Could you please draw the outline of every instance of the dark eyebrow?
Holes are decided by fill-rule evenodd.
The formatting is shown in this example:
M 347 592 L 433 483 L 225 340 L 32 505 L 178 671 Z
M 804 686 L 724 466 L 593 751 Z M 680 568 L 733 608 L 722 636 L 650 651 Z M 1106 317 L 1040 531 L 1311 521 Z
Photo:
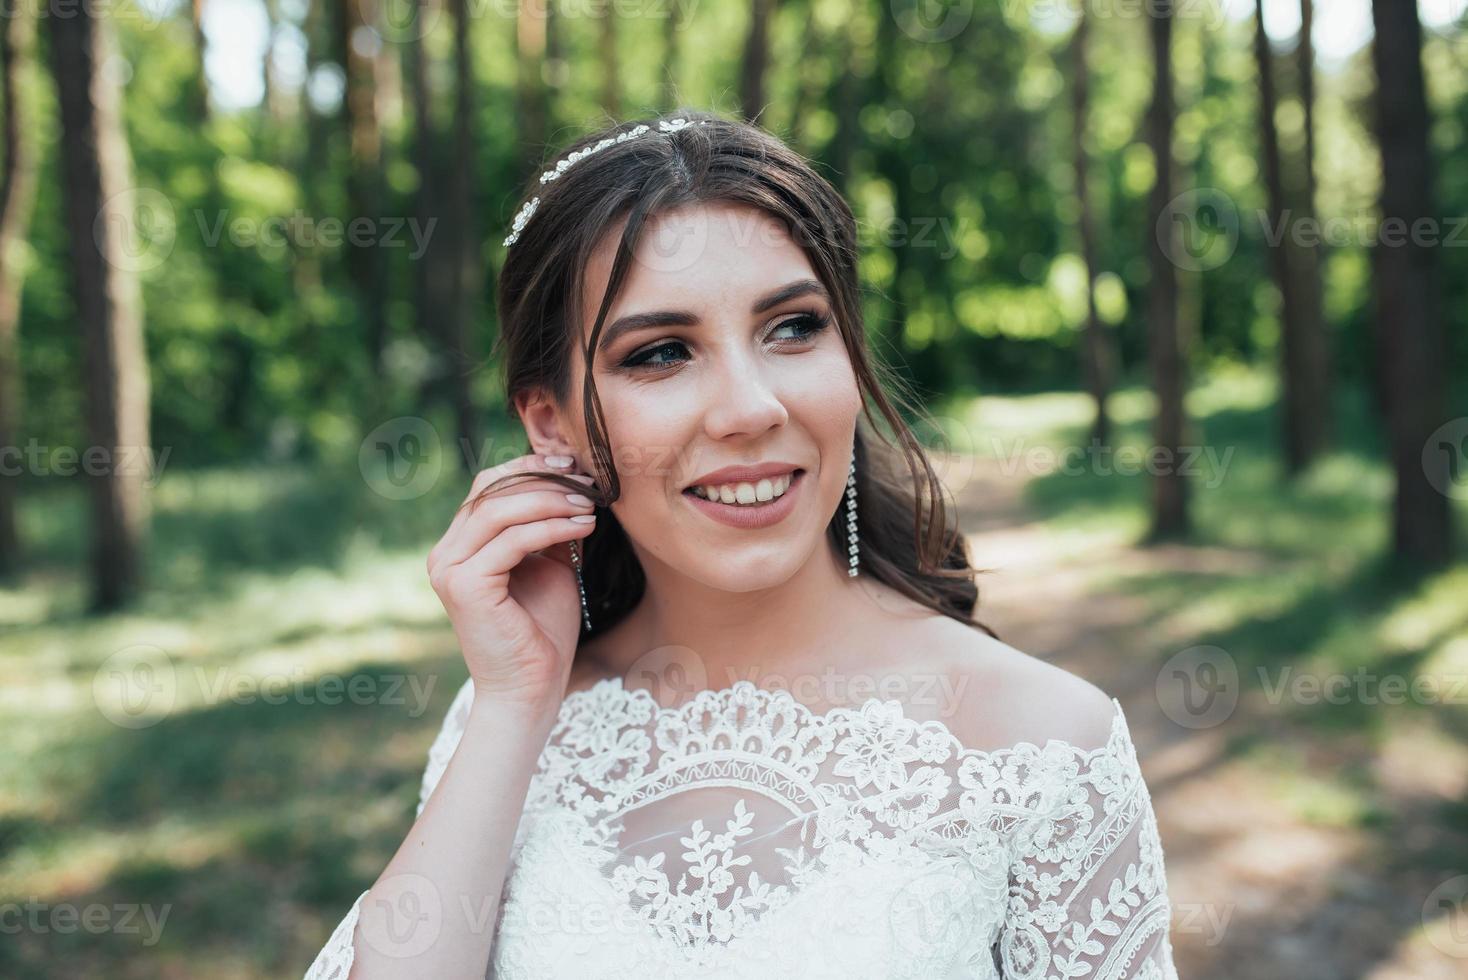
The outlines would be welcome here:
M 813 294 L 829 301 L 829 296 L 821 283 L 814 279 L 807 278 L 792 282 L 768 294 L 756 302 L 751 308 L 751 313 L 757 315 L 786 302 L 802 296 Z
M 670 326 L 696 326 L 699 322 L 697 315 L 689 311 L 660 311 L 631 314 L 619 318 L 604 329 L 598 343 L 598 350 L 606 350 L 623 334 L 642 329 Z M 757 300 L 751 307 L 750 314 L 757 315 L 791 300 L 808 295 L 815 295 L 829 302 L 829 294 L 822 284 L 814 279 L 806 278 L 797 280 L 776 289 Z

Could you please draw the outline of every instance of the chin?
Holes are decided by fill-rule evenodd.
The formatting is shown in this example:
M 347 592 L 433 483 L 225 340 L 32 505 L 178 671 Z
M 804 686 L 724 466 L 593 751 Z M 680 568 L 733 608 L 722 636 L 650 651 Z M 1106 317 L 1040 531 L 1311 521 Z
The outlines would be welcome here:
M 766 547 L 740 549 L 734 552 L 717 549 L 713 544 L 691 556 L 684 566 L 684 573 L 710 587 L 733 593 L 758 592 L 780 587 L 789 581 L 798 572 L 805 559 L 795 540 Z

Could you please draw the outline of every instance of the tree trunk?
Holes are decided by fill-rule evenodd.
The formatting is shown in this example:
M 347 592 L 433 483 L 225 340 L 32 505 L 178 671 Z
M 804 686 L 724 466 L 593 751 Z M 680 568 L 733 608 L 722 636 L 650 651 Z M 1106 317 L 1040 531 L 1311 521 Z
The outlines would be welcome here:
M 521 170 L 527 177 L 535 174 L 546 153 L 548 126 L 548 103 L 542 68 L 546 52 L 547 28 L 545 12 L 550 5 L 531 0 L 521 0 L 518 10 L 516 29 L 517 49 L 517 120 L 522 157 Z
M 666 110 L 671 110 L 679 106 L 681 96 L 678 86 L 678 68 L 680 53 L 681 19 L 681 2 L 671 2 L 668 7 L 664 20 L 663 44 L 664 51 L 662 104 Z
M 413 115 L 413 163 L 418 176 L 415 191 L 415 215 L 424 229 L 433 228 L 427 239 L 424 254 L 413 262 L 412 273 L 416 327 L 426 346 L 439 357 L 443 350 L 443 297 L 451 291 L 450 269 L 441 259 L 441 237 L 445 232 L 442 206 L 439 199 L 443 185 L 437 148 L 438 136 L 432 109 L 432 94 L 429 89 L 428 52 L 419 31 L 411 31 L 404 46 L 408 93 Z M 433 0 L 418 0 L 418 24 L 430 23 Z
M 207 62 L 208 40 L 203 27 L 205 4 L 205 0 L 191 0 L 190 9 L 191 24 L 197 55 L 198 69 L 194 97 L 197 116 L 202 121 L 207 121 L 210 115 L 210 90 L 207 73 Z
M 1095 304 L 1095 286 L 1099 271 L 1096 250 L 1096 239 L 1089 181 L 1089 161 L 1085 146 L 1085 134 L 1088 115 L 1089 85 L 1088 46 L 1090 19 L 1083 4 L 1073 38 L 1073 147 L 1075 179 L 1079 210 L 1079 229 L 1087 281 L 1087 317 L 1084 331 L 1083 354 L 1083 372 L 1087 388 L 1095 404 L 1095 412 L 1090 435 L 1093 442 L 1106 446 L 1110 440 L 1110 424 L 1107 403 L 1115 372 L 1115 354 L 1110 335 L 1100 321 Z
M 851 65 L 852 43 L 846 31 L 836 33 L 835 43 L 842 56 L 838 62 L 840 66 L 835 95 L 836 109 L 836 130 L 830 155 L 831 164 L 839 179 L 839 186 L 844 194 L 850 195 L 855 189 L 854 168 L 856 148 L 860 139 L 860 83 Z
M 808 157 L 816 155 L 803 125 L 819 105 L 823 107 L 822 96 L 831 82 L 832 73 L 824 70 L 816 71 L 812 60 L 803 59 L 794 66 L 796 82 L 795 96 L 790 102 L 782 131 L 788 133 L 790 140 L 797 150 Z M 801 39 L 802 49 L 811 54 L 830 47 L 832 38 L 819 28 L 814 5 L 807 3 Z
M 775 0 L 751 0 L 751 20 L 742 59 L 740 87 L 742 114 L 746 120 L 753 121 L 759 116 L 766 102 L 765 78 L 769 57 L 769 24 Z
M 24 95 L 33 83 L 31 79 L 35 23 L 27 9 L 18 6 L 0 25 L 0 109 L 3 113 L 3 172 L 0 176 L 0 447 L 18 447 L 23 400 L 18 331 L 21 294 L 24 281 L 21 246 L 27 237 L 33 209 L 36 174 L 36 157 L 30 116 Z M 0 577 L 12 575 L 20 566 L 20 542 L 16 511 L 19 475 L 0 472 Z
M 331 122 L 316 107 L 310 96 L 310 84 L 302 84 L 299 89 L 299 113 L 306 127 L 305 139 L 298 162 L 298 172 L 308 213 L 318 214 L 319 195 L 316 183 L 326 169 Z M 306 78 L 310 79 L 330 56 L 325 53 L 331 50 L 331 10 L 324 10 L 321 3 L 311 3 L 307 7 L 302 27 L 305 43 Z
M 1298 278 L 1292 260 L 1294 231 L 1300 227 L 1286 201 L 1279 141 L 1276 123 L 1277 97 L 1274 82 L 1273 57 L 1263 18 L 1263 0 L 1255 0 L 1254 53 L 1260 93 L 1258 120 L 1270 226 L 1282 233 L 1278 241 L 1268 248 L 1272 276 L 1281 298 L 1279 322 L 1280 340 L 1281 417 L 1284 454 L 1288 471 L 1295 475 L 1310 463 L 1315 448 L 1309 437 L 1309 416 L 1318 413 L 1318 407 L 1310 402 L 1301 355 L 1302 312 Z
M 473 472 L 478 451 L 479 417 L 472 400 L 472 373 L 476 365 L 474 335 L 483 261 L 474 213 L 472 186 L 475 160 L 473 118 L 473 76 L 469 40 L 471 21 L 466 0 L 452 0 L 451 7 L 455 22 L 454 64 L 456 87 L 453 130 L 454 138 L 447 210 L 453 218 L 451 306 L 446 319 L 446 345 L 451 367 L 451 389 L 460 448 L 460 460 L 468 472 Z
M 1375 246 L 1375 357 L 1382 373 L 1387 435 L 1396 481 L 1393 515 L 1394 554 L 1400 559 L 1431 566 L 1447 562 L 1452 553 L 1450 500 L 1446 493 L 1454 467 L 1462 466 L 1461 447 L 1431 445 L 1434 432 L 1447 421 L 1446 377 L 1447 349 L 1439 291 L 1436 246 L 1421 242 L 1419 234 L 1437 220 L 1432 191 L 1434 177 L 1429 148 L 1429 121 L 1420 51 L 1421 29 L 1415 5 L 1397 0 L 1373 0 L 1375 36 L 1371 51 L 1377 77 L 1377 129 L 1382 171 L 1381 199 L 1382 241 Z
M 1155 163 L 1156 176 L 1150 199 L 1149 250 L 1151 280 L 1148 293 L 1148 355 L 1157 405 L 1153 431 L 1154 449 L 1164 457 L 1153 479 L 1152 519 L 1149 537 L 1155 540 L 1185 535 L 1189 530 L 1188 486 L 1180 466 L 1184 429 L 1185 364 L 1179 330 L 1177 270 L 1172 258 L 1179 254 L 1176 221 L 1164 220 L 1173 197 L 1173 172 L 1172 141 L 1174 114 L 1171 51 L 1173 13 L 1171 0 L 1161 0 L 1152 10 L 1150 30 L 1154 68 L 1153 96 L 1148 115 L 1149 140 Z
M 620 77 L 617 48 L 617 38 L 616 5 L 610 0 L 603 0 L 599 30 L 599 53 L 601 62 L 602 108 L 610 119 L 619 120 L 621 116 Z
M 262 74 L 262 111 L 257 133 L 257 138 L 273 161 L 279 162 L 282 157 L 281 146 L 284 132 L 289 126 L 290 106 L 285 97 L 285 90 L 281 83 L 276 59 L 285 22 L 280 10 L 280 0 L 265 0 L 265 10 L 269 31 L 261 68 Z
M 359 315 L 365 328 L 364 341 L 374 373 L 380 372 L 386 337 L 386 274 L 385 251 L 375 240 L 381 232 L 382 141 L 378 109 L 378 60 L 375 54 L 363 51 L 354 39 L 367 36 L 366 0 L 339 0 L 338 45 L 345 75 L 345 88 L 342 107 L 349 136 L 350 157 L 346 181 L 348 212 L 346 226 L 349 230 L 364 219 L 367 233 L 348 234 L 345 245 L 349 278 L 353 284 Z
M 1300 383 L 1310 412 L 1301 419 L 1305 459 L 1312 460 L 1330 446 L 1333 429 L 1333 375 L 1331 345 L 1323 310 L 1322 246 L 1319 241 L 1302 242 L 1292 253 L 1300 303 L 1300 320 L 1298 338 Z M 1299 211 L 1302 221 L 1313 227 L 1316 213 L 1315 140 L 1314 114 L 1315 92 L 1315 58 L 1312 35 L 1313 25 L 1313 0 L 1300 0 L 1302 23 L 1296 56 L 1305 140 Z
M 142 549 L 149 514 L 141 460 L 149 451 L 149 383 L 142 331 L 140 291 L 131 263 L 134 214 L 130 157 L 122 123 L 120 91 L 110 72 L 99 70 L 115 52 L 108 19 L 96 19 L 85 5 L 72 17 L 47 17 L 61 124 L 60 153 L 76 310 L 81 332 L 86 431 L 94 464 L 85 468 L 94 520 L 91 557 L 92 605 L 95 610 L 114 609 L 134 598 L 142 586 Z

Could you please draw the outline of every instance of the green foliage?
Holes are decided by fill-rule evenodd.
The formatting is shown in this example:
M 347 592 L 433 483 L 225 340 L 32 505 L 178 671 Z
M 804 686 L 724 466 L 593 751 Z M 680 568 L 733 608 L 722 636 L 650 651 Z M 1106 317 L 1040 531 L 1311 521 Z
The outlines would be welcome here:
M 811 0 L 779 7 L 772 24 L 768 106 L 760 121 L 814 158 L 846 191 L 859 218 L 869 330 L 923 391 L 940 393 L 1079 385 L 1078 327 L 1084 302 L 1072 155 L 1070 19 L 1012 5 L 972 5 L 972 19 L 955 36 L 935 44 L 918 23 L 861 0 Z M 298 88 L 284 89 L 279 120 L 260 106 L 197 117 L 197 52 L 180 7 L 160 23 L 143 14 L 115 19 L 126 63 L 126 117 L 137 186 L 167 200 L 141 265 L 156 445 L 171 447 L 176 466 L 318 458 L 369 419 L 429 410 L 442 393 L 424 381 L 440 369 L 414 322 L 412 249 L 387 248 L 389 366 L 381 376 L 371 367 L 365 312 L 348 276 L 346 247 L 309 231 L 347 220 L 348 147 L 340 104 L 312 105 Z M 1209 188 L 1236 209 L 1237 240 L 1228 262 L 1182 277 L 1185 309 L 1195 324 L 1197 368 L 1222 359 L 1270 365 L 1278 358 L 1277 302 L 1267 263 L 1250 24 L 1200 6 L 1176 25 L 1179 187 Z M 1146 204 L 1154 169 L 1143 137 L 1150 84 L 1144 18 L 1117 15 L 1092 18 L 1090 114 L 1085 128 L 1102 271 L 1097 303 L 1118 344 L 1127 378 L 1145 377 Z M 1351 236 L 1326 250 L 1325 299 L 1342 377 L 1363 378 L 1371 361 L 1369 253 L 1357 239 L 1370 220 L 1378 180 L 1369 123 L 1372 72 L 1365 50 L 1345 64 L 1320 71 L 1317 106 L 1319 211 Z M 42 176 L 23 309 L 26 433 L 47 446 L 81 445 L 79 372 L 55 147 L 58 122 L 48 84 L 35 91 Z M 498 243 L 525 174 L 516 130 L 515 18 L 497 5 L 470 20 L 474 78 L 474 209 L 484 250 L 484 291 L 474 309 L 473 350 L 485 353 L 494 337 L 492 290 Z M 696 5 L 677 33 L 679 99 L 732 113 L 746 12 L 735 5 Z M 561 61 L 550 66 L 550 160 L 567 140 L 604 121 L 598 72 L 564 69 L 600 63 L 600 22 L 578 6 L 555 22 Z M 1468 92 L 1448 40 L 1429 33 L 1424 54 L 1435 104 L 1441 212 L 1468 212 Z M 623 116 L 664 106 L 664 5 L 648 5 L 616 25 Z M 414 214 L 420 174 L 406 89 L 383 104 L 382 216 L 403 220 Z M 447 163 L 453 95 L 451 17 L 441 11 L 424 40 L 436 168 Z M 1457 364 L 1467 352 L 1465 249 L 1438 249 Z M 1287 152 L 1299 148 L 1301 118 L 1288 58 L 1281 63 L 1281 133 Z M 314 63 L 337 59 L 320 23 L 305 24 L 305 7 L 286 7 L 282 15 L 315 35 Z M 486 408 L 494 399 L 493 365 L 483 364 L 474 385 Z M 848 89 L 857 102 L 849 135 L 836 110 Z M 294 218 L 308 229 L 269 234 Z

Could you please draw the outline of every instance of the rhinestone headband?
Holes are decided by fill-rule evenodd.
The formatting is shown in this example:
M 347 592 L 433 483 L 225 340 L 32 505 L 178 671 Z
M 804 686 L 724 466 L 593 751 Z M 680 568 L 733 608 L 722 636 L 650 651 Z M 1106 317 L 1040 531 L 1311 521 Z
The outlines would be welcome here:
M 540 177 L 540 184 L 544 185 L 559 178 L 573 164 L 610 146 L 634 139 L 652 130 L 646 123 L 612 137 L 608 137 L 588 147 L 573 152 L 557 163 L 554 169 L 545 171 Z M 513 245 L 540 202 L 539 195 L 524 204 L 513 220 L 511 233 L 502 241 L 505 248 Z M 708 120 L 687 120 L 680 117 L 670 120 L 659 120 L 658 132 L 671 133 L 695 124 L 704 125 Z

